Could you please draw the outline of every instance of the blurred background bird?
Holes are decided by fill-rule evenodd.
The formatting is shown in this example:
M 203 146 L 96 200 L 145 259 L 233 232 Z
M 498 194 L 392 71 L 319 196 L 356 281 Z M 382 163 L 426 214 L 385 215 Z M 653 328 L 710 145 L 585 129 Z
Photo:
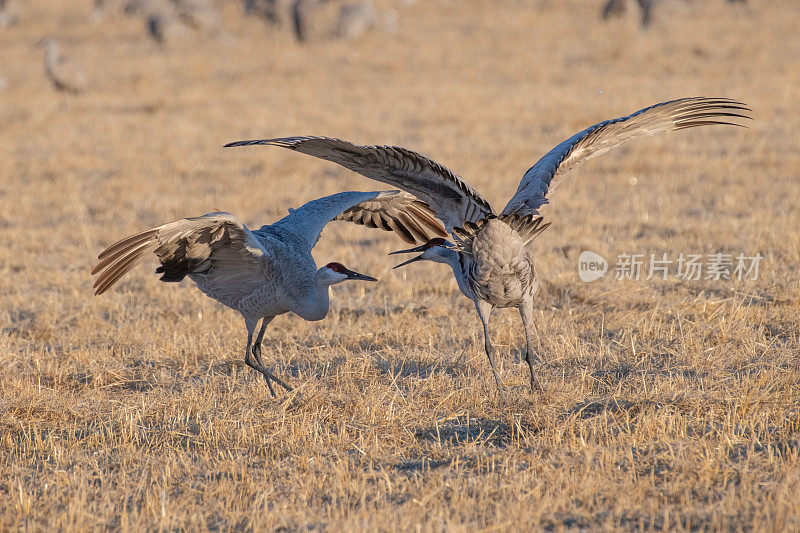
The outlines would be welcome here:
M 59 90 L 75 94 L 83 92 L 88 88 L 89 82 L 86 72 L 80 63 L 75 60 L 61 54 L 59 50 L 59 46 L 55 39 L 48 37 L 43 41 L 45 52 L 44 61 L 45 73 L 55 88 Z

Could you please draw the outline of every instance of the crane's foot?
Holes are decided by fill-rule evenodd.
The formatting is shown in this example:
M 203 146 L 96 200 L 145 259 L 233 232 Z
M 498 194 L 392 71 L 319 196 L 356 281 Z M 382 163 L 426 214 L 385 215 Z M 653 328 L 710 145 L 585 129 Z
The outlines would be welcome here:
M 250 353 L 248 353 L 245 359 L 245 362 L 249 367 L 258 372 L 263 376 L 269 388 L 272 397 L 276 397 L 276 394 L 272 385 L 269 377 L 263 373 L 262 366 L 252 359 Z
M 527 352 L 525 358 L 526 362 L 528 363 L 530 374 L 530 379 L 531 391 L 535 393 L 543 392 L 543 390 L 536 375 L 534 366 L 542 365 L 542 360 L 534 354 Z
M 285 389 L 285 390 L 290 392 L 294 389 L 279 378 L 264 368 L 260 370 L 265 377 L 272 381 L 273 381 Z
M 245 363 L 253 369 L 260 373 L 264 377 L 273 398 L 276 396 L 270 377 L 264 373 L 264 369 L 263 364 L 260 358 L 260 346 L 254 346 L 251 351 L 246 354 Z
M 531 386 L 531 391 L 535 393 L 539 393 L 543 392 L 543 389 L 539 381 L 535 376 L 531 376 L 530 384 Z
M 261 368 L 262 373 L 269 382 L 269 380 L 274 381 L 288 391 L 292 391 L 293 389 L 276 376 L 267 370 L 260 357 L 261 353 L 261 348 L 260 344 L 253 347 L 253 354 L 257 362 Z
M 279 378 L 266 369 L 260 359 L 260 347 L 257 351 L 254 347 L 252 355 L 248 353 L 245 359 L 245 362 L 248 366 L 262 374 L 266 381 L 272 396 L 275 397 L 277 396 L 272 385 L 273 381 L 288 391 L 292 391 L 293 389 Z
M 492 367 L 499 395 L 502 403 L 505 407 L 508 407 L 508 404 L 505 389 L 493 364 Z
M 536 353 L 531 351 L 527 351 L 524 358 L 526 362 L 527 362 L 529 366 L 539 366 L 547 364 L 547 360 L 540 356 Z
M 501 400 L 502 403 L 504 407 L 508 407 L 508 402 L 506 397 L 505 390 L 501 383 L 498 380 L 498 389 Z
M 288 385 L 276 376 L 267 370 L 260 357 L 261 353 L 261 345 L 253 346 L 253 354 L 257 362 L 261 369 L 262 373 L 268 381 L 274 381 L 288 391 L 294 390 Z

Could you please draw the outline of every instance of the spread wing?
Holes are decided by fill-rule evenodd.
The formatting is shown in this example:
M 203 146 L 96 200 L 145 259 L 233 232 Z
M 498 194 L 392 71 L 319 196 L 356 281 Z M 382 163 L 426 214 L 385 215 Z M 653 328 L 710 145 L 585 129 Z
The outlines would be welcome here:
M 428 206 L 411 195 L 400 191 L 366 192 L 348 191 L 313 200 L 296 209 L 291 209 L 288 215 L 271 226 L 287 229 L 306 240 L 310 250 L 316 244 L 325 225 L 332 220 L 343 220 L 395 232 L 404 240 L 413 244 L 418 241 L 425 242 L 434 236 L 446 235 L 443 226 L 434 217 L 433 213 Z
M 252 288 L 264 283 L 270 269 L 272 258 L 269 252 L 235 216 L 222 212 L 214 212 L 199 217 L 187 218 L 153 228 L 125 238 L 108 247 L 98 256 L 99 262 L 92 271 L 92 275 L 100 273 L 93 286 L 97 295 L 104 293 L 126 273 L 143 260 L 146 255 L 154 252 L 162 264 L 155 272 L 162 274 L 161 281 L 180 281 L 188 274 L 205 274 L 201 290 L 210 296 L 224 302 L 249 293 Z
M 352 222 L 361 225 L 372 228 L 378 228 L 388 231 L 393 231 L 402 239 L 411 244 L 424 243 L 435 237 L 447 237 L 447 232 L 442 223 L 435 218 L 435 214 L 427 204 L 408 193 L 400 191 L 386 191 L 378 194 L 375 198 L 360 203 L 346 210 L 334 219 Z
M 732 121 L 739 119 L 750 119 L 750 109 L 743 103 L 730 99 L 695 97 L 661 103 L 645 108 L 627 116 L 598 123 L 574 135 L 551 150 L 526 172 L 515 194 L 503 210 L 502 214 L 515 214 L 519 215 L 538 214 L 539 207 L 548 202 L 546 196 L 553 181 L 557 182 L 575 166 L 587 160 L 605 153 L 633 139 L 677 130 L 710 125 L 726 125 L 743 126 Z
M 493 214 L 491 206 L 473 187 L 446 167 L 414 151 L 399 147 L 385 146 L 359 146 L 343 140 L 321 137 L 293 137 L 288 138 L 242 141 L 230 143 L 224 147 L 259 145 L 284 147 L 336 163 L 371 179 L 394 186 L 411 194 L 425 202 L 443 223 L 447 231 L 468 221 L 474 221 Z

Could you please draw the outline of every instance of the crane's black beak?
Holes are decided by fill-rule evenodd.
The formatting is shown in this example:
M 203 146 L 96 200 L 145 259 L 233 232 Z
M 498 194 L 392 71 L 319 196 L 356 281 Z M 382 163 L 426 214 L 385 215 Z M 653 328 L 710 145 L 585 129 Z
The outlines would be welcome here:
M 413 248 L 404 250 L 400 250 L 392 252 L 391 252 L 387 255 L 393 255 L 405 253 L 423 252 L 426 248 L 427 250 L 427 246 L 428 245 L 424 244 L 423 245 Z
M 426 244 L 413 248 L 404 250 L 395 251 L 388 254 L 389 255 L 394 255 L 398 254 L 407 253 L 423 252 L 427 249 Z M 419 260 L 423 257 L 418 256 L 397 265 L 392 269 L 396 269 L 398 268 Z
M 376 278 L 369 276 L 347 269 L 343 272 L 347 275 L 347 280 L 353 280 L 370 281 L 374 282 L 378 281 Z
M 403 262 L 393 267 L 393 269 L 396 269 L 414 262 L 422 259 L 421 255 L 413 258 L 409 260 Z

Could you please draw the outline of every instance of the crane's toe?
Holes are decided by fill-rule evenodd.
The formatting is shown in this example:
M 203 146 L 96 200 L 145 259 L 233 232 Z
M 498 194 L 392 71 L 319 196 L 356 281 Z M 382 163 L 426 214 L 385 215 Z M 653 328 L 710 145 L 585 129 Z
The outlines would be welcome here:
M 248 366 L 262 375 L 266 381 L 272 397 L 276 397 L 277 396 L 271 383 L 272 377 L 270 373 L 263 367 L 263 364 L 260 359 L 260 348 L 257 352 L 256 347 L 253 347 L 252 352 L 248 351 L 245 358 L 245 362 Z

